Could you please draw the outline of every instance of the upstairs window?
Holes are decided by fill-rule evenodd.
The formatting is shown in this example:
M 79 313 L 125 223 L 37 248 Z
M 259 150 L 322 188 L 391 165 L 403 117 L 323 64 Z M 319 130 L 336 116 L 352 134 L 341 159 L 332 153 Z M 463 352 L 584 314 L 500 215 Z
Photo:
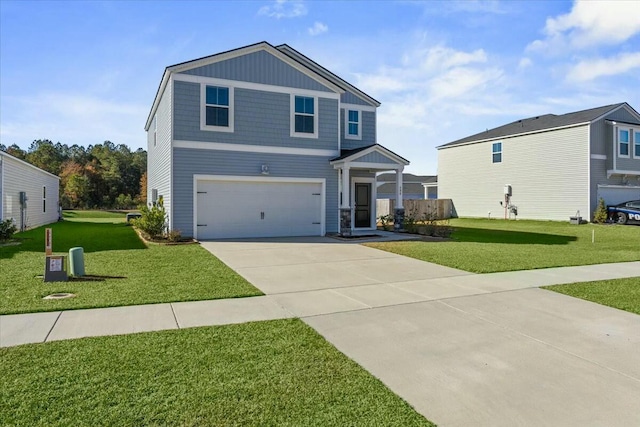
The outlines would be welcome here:
M 233 132 L 233 88 L 209 85 L 201 85 L 201 95 L 203 100 L 201 112 L 201 130 L 210 130 L 228 132 Z
M 361 116 L 360 111 L 356 110 L 347 110 L 346 138 L 351 139 L 361 139 L 361 135 L 360 116 Z
M 634 157 L 639 158 L 640 158 L 640 131 L 634 131 L 634 135 L 633 139 L 634 145 Z
M 292 136 L 317 138 L 317 131 L 318 127 L 316 111 L 317 113 L 317 98 L 302 96 L 292 96 L 292 127 L 291 131 Z
M 502 142 L 492 143 L 492 162 L 495 163 L 501 163 L 502 161 Z
M 629 130 L 625 129 L 620 129 L 618 135 L 618 153 L 620 157 L 629 157 L 629 149 L 630 149 L 629 145 L 630 141 L 629 140 L 630 134 Z

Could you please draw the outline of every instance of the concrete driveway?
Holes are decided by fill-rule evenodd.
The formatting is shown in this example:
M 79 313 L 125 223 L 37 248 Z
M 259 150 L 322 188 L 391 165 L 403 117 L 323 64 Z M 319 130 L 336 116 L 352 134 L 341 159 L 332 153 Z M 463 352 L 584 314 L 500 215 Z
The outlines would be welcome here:
M 381 380 L 428 418 L 442 426 L 640 426 L 640 316 L 535 288 L 540 285 L 620 277 L 640 276 L 640 262 L 478 275 L 419 261 L 354 244 L 346 244 L 323 238 L 308 239 L 272 239 L 254 242 L 201 242 L 205 247 L 293 314 L 300 317 L 344 353 Z

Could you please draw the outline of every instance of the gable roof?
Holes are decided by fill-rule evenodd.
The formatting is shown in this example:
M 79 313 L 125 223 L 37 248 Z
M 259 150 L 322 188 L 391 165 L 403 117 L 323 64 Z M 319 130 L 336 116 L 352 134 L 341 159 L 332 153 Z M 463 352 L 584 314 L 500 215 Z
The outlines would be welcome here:
M 284 52 L 265 41 L 238 48 L 196 59 L 176 64 L 166 67 L 145 125 L 145 130 L 149 129 L 152 120 L 171 75 L 180 72 L 249 54 L 254 52 L 265 51 L 271 54 L 336 93 L 341 94 L 347 90 L 342 85 L 337 84 L 335 78 L 331 78 L 308 64 Z
M 422 196 L 424 193 L 424 188 L 422 184 L 413 182 L 405 183 L 403 181 L 403 196 L 411 194 L 419 194 Z M 396 183 L 384 183 L 377 188 L 378 198 L 382 194 L 395 194 L 396 188 Z
M 637 114 L 630 105 L 625 102 L 565 114 L 561 115 L 549 114 L 523 119 L 467 137 L 436 147 L 439 149 L 475 142 L 487 141 L 504 137 L 509 137 L 524 134 L 539 132 L 553 129 L 584 124 L 588 124 L 620 108 L 626 107 Z
M 283 45 L 276 46 L 276 48 L 320 74 L 332 81 L 337 85 L 342 87 L 351 92 L 372 106 L 378 107 L 382 104 L 375 99 L 349 83 L 335 74 L 286 44 L 281 44 Z
M 352 160 L 358 157 L 363 156 L 371 152 L 376 151 L 400 164 L 409 165 L 410 163 L 408 160 L 379 144 L 374 144 L 354 149 L 346 150 L 341 150 L 341 155 L 337 157 L 329 160 L 331 164 L 344 160 Z
M 408 173 L 403 173 L 403 183 L 426 183 L 437 182 L 437 176 L 433 176 L 429 175 L 425 176 L 421 176 Z M 376 180 L 379 182 L 386 182 L 395 183 L 396 179 L 396 173 L 383 173 L 376 176 Z
M 24 160 L 20 159 L 5 152 L 0 150 L 0 164 L 3 156 L 9 159 L 17 162 L 20 164 L 36 170 L 59 180 L 61 178 L 57 176 L 30 163 Z

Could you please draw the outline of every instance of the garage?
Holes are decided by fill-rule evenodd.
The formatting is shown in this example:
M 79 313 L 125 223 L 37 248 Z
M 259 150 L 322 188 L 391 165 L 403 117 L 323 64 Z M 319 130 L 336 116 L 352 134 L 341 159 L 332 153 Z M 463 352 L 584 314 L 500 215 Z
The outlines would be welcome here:
M 263 237 L 314 236 L 324 235 L 324 180 L 299 178 L 227 177 L 220 177 L 213 179 L 195 179 L 196 192 L 194 209 L 196 222 L 194 233 L 198 239 L 211 239 Z
M 613 205 L 632 200 L 640 200 L 640 186 L 605 185 L 598 185 L 598 200 L 602 197 L 607 205 Z

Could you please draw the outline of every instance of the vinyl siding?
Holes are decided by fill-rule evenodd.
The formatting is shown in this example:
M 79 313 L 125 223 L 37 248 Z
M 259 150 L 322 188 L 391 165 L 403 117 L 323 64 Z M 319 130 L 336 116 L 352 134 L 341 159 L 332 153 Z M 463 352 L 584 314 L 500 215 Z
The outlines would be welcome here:
M 356 158 L 352 160 L 353 162 L 366 163 L 380 163 L 384 164 L 397 165 L 397 163 L 378 152 L 372 152 L 363 156 Z
M 338 231 L 338 171 L 329 165 L 329 158 L 314 156 L 281 155 L 225 151 L 176 148 L 173 150 L 174 166 L 173 178 L 175 203 L 173 228 L 181 231 L 184 236 L 193 236 L 193 175 L 219 175 L 260 176 L 262 163 L 269 165 L 269 177 L 320 178 L 326 178 L 326 233 L 334 233 Z
M 468 217 L 487 217 L 489 211 L 494 219 L 503 217 L 505 209 L 498 203 L 504 199 L 504 184 L 511 184 L 513 191 L 512 204 L 518 206 L 519 219 L 538 219 L 567 220 L 579 210 L 585 218 L 589 213 L 588 192 L 588 143 L 589 127 L 585 125 L 571 128 L 442 149 L 438 150 L 438 198 L 452 199 L 457 215 Z M 502 163 L 492 163 L 492 142 L 502 141 Z
M 376 113 L 368 111 L 361 111 L 361 127 L 362 137 L 360 140 L 352 139 L 346 139 L 345 134 L 347 127 L 345 108 L 340 110 L 341 136 L 341 149 L 349 150 L 371 145 L 376 143 Z
M 234 132 L 200 131 L 200 84 L 174 80 L 174 113 L 175 121 L 173 129 L 174 140 L 244 144 L 267 146 L 312 148 L 337 150 L 338 116 L 338 103 L 337 99 L 318 98 L 318 139 L 290 137 L 291 103 L 291 94 L 234 88 Z
M 341 103 L 353 104 L 366 106 L 370 106 L 372 104 L 370 104 L 351 92 L 347 91 L 345 93 L 341 94 Z
M 13 218 L 17 227 L 21 226 L 20 220 L 21 216 L 19 192 L 23 191 L 27 194 L 27 210 L 24 228 L 32 228 L 58 221 L 59 193 L 59 178 L 26 163 L 7 155 L 0 155 L 1 168 L 0 175 L 0 183 L 1 187 L 0 194 L 2 198 L 2 213 L 1 217 L 3 220 Z M 43 187 L 46 187 L 46 199 L 43 200 Z M 46 203 L 46 209 L 43 213 L 43 207 Z
M 173 222 L 171 169 L 172 165 L 172 142 L 171 138 L 172 130 L 172 82 L 169 82 L 160 101 L 156 114 L 147 134 L 148 142 L 148 164 L 147 169 L 148 173 L 147 196 L 147 200 L 152 201 L 152 190 L 157 189 L 158 195 L 163 197 L 164 206 L 168 216 L 169 227 Z M 157 119 L 157 128 L 156 145 L 153 144 L 153 134 Z
M 329 92 L 334 92 L 330 89 L 267 52 L 259 51 L 234 58 L 185 71 L 182 74 L 187 74 L 208 77 L 249 82 L 263 84 Z

